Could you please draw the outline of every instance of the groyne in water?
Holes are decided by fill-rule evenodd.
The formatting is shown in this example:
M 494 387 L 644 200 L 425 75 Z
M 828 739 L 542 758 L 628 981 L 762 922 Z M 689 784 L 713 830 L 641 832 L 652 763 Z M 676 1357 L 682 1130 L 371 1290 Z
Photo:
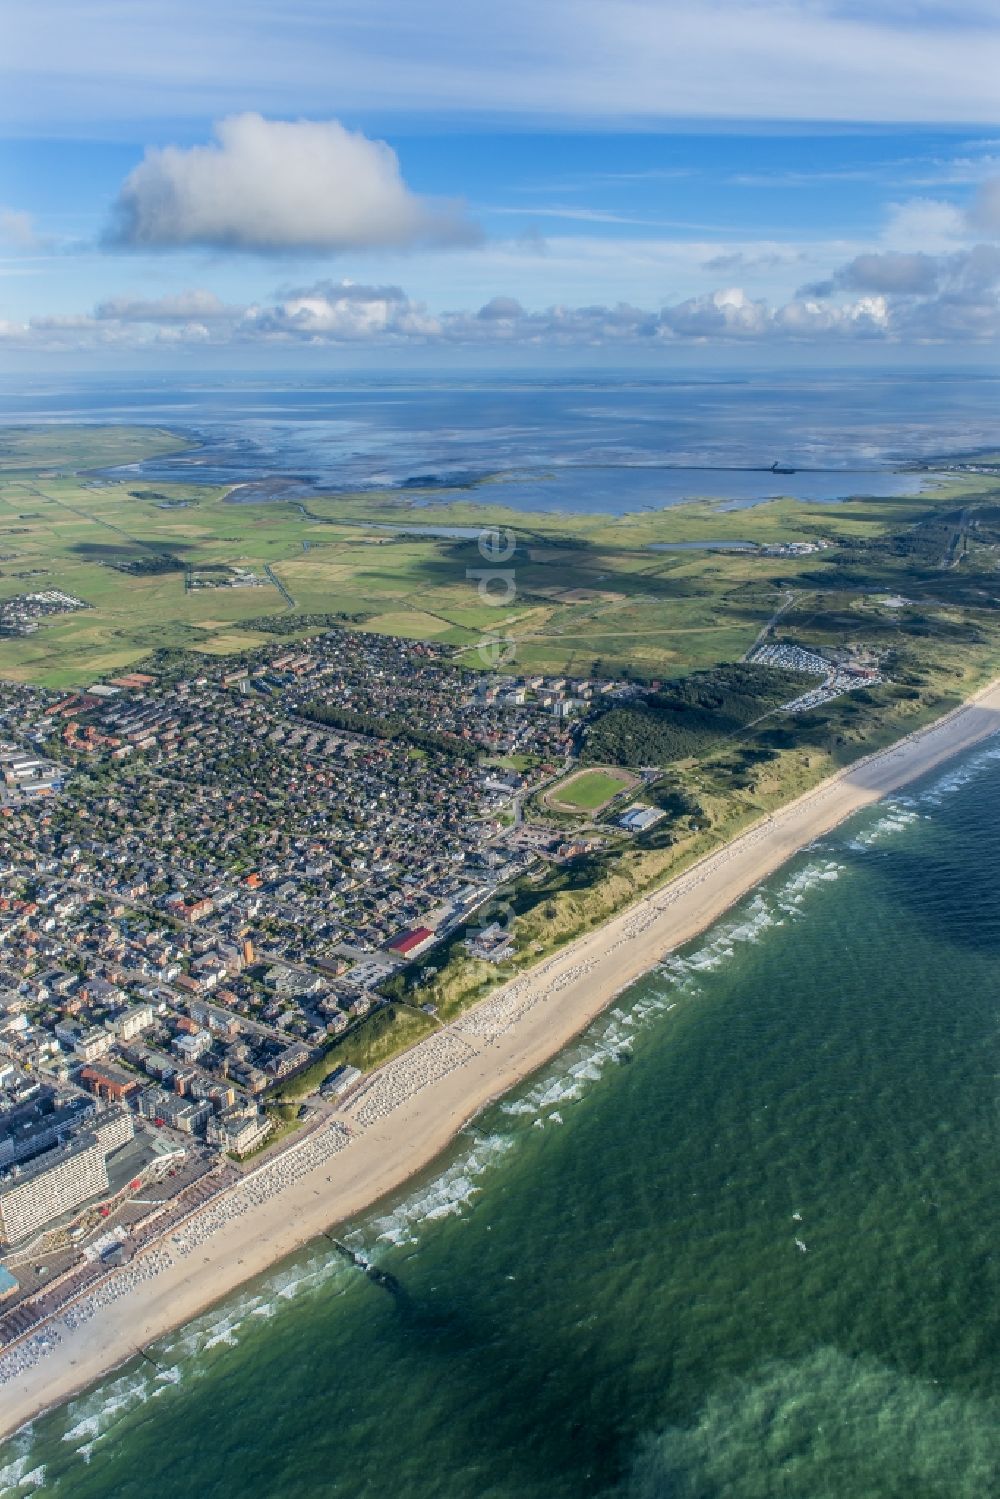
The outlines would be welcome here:
M 329 1233 L 323 1235 L 344 1258 L 375 1284 L 397 1298 L 404 1294 L 403 1289 L 396 1277 L 376 1265 L 363 1254 L 355 1250 Z

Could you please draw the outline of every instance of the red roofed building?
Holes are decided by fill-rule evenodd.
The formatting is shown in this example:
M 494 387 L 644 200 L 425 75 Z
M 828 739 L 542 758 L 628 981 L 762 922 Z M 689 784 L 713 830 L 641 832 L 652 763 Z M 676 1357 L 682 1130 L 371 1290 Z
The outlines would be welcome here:
M 411 956 L 423 949 L 427 944 L 435 938 L 436 934 L 433 930 L 424 926 L 420 926 L 403 932 L 389 942 L 386 948 L 402 956 Z
M 116 1102 L 121 1102 L 139 1087 L 138 1081 L 120 1069 L 106 1066 L 90 1066 L 83 1067 L 80 1079 L 92 1094 Z
M 81 703 L 77 694 L 63 699 L 46 710 L 45 717 L 52 717 L 81 711 Z

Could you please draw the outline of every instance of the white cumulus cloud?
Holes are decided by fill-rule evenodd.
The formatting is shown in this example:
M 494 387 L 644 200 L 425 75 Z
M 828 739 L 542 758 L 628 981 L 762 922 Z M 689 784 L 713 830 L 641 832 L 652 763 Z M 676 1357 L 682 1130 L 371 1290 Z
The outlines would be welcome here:
M 894 344 L 994 342 L 1000 337 L 1000 245 L 982 244 L 946 256 L 905 258 L 896 254 L 856 256 L 823 283 L 803 288 L 788 301 L 756 297 L 736 285 L 656 306 L 559 303 L 533 309 L 501 292 L 477 308 L 434 310 L 396 286 L 325 280 L 280 292 L 272 299 L 244 306 L 228 306 L 206 289 L 143 301 L 125 296 L 109 298 L 90 313 L 66 313 L 35 317 L 24 323 L 0 323 L 4 346 L 53 352 L 198 346 L 239 354 L 252 348 L 337 347 L 479 349 L 517 346 L 526 350 L 665 347 L 689 344 L 810 344 L 818 348 L 848 341 L 882 340 Z
M 194 289 L 150 299 L 124 295 L 114 296 L 100 303 L 95 310 L 95 317 L 104 320 L 117 320 L 125 322 L 186 322 L 192 319 L 212 320 L 230 317 L 238 310 L 226 306 L 217 295 L 207 290 Z
M 385 143 L 345 129 L 338 121 L 276 121 L 248 112 L 218 122 L 213 143 L 186 148 L 172 146 L 151 148 L 121 186 L 107 239 L 123 247 L 160 249 L 199 246 L 267 253 L 346 250 L 425 243 L 467 242 L 475 236 L 474 227 L 453 207 L 436 204 L 411 192 L 404 182 L 395 152 Z
M 944 251 L 967 238 L 969 229 L 966 215 L 956 204 L 932 198 L 914 198 L 890 206 L 886 224 L 881 237 L 887 248 L 908 252 L 916 245 L 926 252 Z

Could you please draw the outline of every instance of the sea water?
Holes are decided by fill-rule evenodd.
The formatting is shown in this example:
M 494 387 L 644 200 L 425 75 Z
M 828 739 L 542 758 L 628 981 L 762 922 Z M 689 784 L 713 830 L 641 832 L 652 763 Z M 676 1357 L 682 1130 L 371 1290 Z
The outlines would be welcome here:
M 416 505 L 454 500 L 542 512 L 625 514 L 703 498 L 738 509 L 778 496 L 830 502 L 849 496 L 915 493 L 936 480 L 933 473 L 898 471 L 901 466 L 996 444 L 997 377 L 990 375 L 806 373 L 677 378 L 604 375 L 590 377 L 386 379 L 252 376 L 0 379 L 0 423 L 154 423 L 188 434 L 191 448 L 113 472 L 126 481 L 249 485 L 232 500 L 304 499 L 313 494 L 396 489 Z M 776 462 L 795 473 L 775 475 L 766 471 Z
M 134 1362 L 7 1443 L 0 1452 L 0 1499 L 40 1492 L 58 1499 L 314 1499 L 318 1496 L 389 1496 L 393 1499 L 782 1499 L 981 1499 L 1000 1490 L 1000 1266 L 997 1255 L 996 1167 L 1000 916 L 1000 743 L 982 747 L 808 848 L 716 925 L 627 991 L 568 1049 L 470 1126 L 424 1176 L 343 1229 L 348 1241 L 396 1277 L 396 1293 L 375 1285 L 320 1240 L 150 1349 L 159 1367 Z

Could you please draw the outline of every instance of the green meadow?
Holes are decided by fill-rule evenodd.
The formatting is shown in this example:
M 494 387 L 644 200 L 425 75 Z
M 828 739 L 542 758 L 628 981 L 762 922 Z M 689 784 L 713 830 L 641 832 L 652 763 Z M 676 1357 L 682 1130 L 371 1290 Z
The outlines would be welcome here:
M 525 515 L 488 504 L 488 485 L 473 499 L 386 493 L 234 504 L 222 488 L 95 478 L 93 470 L 184 446 L 180 438 L 154 428 L 46 427 L 7 430 L 0 445 L 0 598 L 57 586 L 85 600 L 87 610 L 55 618 L 29 637 L 0 639 L 0 675 L 59 687 L 78 686 L 142 659 L 156 645 L 217 654 L 234 653 L 275 638 L 259 628 L 261 620 L 282 616 L 282 634 L 294 638 L 316 628 L 307 616 L 345 614 L 361 628 L 438 642 L 473 667 L 490 658 L 482 643 L 496 640 L 524 672 L 625 675 L 644 680 L 666 679 L 740 658 L 792 591 L 800 621 L 824 641 L 845 639 L 867 625 L 870 587 L 841 576 L 839 547 L 874 545 L 881 538 L 920 524 L 982 488 L 982 480 L 962 481 L 937 494 L 821 505 L 778 500 L 749 510 L 724 511 L 702 502 L 628 516 Z M 476 570 L 489 572 L 476 541 L 388 531 L 383 526 L 500 526 L 514 534 L 513 596 L 507 601 L 498 585 L 477 586 Z M 806 557 L 780 558 L 744 553 L 650 551 L 657 542 L 737 539 L 758 542 L 831 540 L 835 547 Z M 191 587 L 194 580 L 226 577 L 228 568 L 247 568 L 262 580 L 259 587 Z

